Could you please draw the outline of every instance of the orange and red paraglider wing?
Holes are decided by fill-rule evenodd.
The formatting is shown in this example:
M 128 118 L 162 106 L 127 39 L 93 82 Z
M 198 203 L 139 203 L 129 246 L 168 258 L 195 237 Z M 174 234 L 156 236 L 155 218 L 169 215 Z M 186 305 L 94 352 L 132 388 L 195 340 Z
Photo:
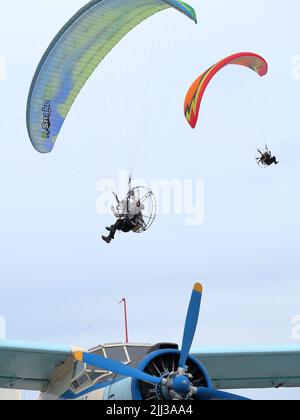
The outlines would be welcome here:
M 192 85 L 189 90 L 186 97 L 184 109 L 186 118 L 192 128 L 195 128 L 198 120 L 202 99 L 209 83 L 213 77 L 213 74 L 212 74 L 214 67 L 212 67 L 204 73 L 199 76 Z
M 268 65 L 265 59 L 257 54 L 249 53 L 238 53 L 230 56 L 219 62 L 200 75 L 191 86 L 186 96 L 184 108 L 185 116 L 192 128 L 195 128 L 199 117 L 200 109 L 203 97 L 208 86 L 211 81 L 218 72 L 228 65 L 238 65 L 246 67 L 256 72 L 261 77 L 267 74 L 268 70 Z

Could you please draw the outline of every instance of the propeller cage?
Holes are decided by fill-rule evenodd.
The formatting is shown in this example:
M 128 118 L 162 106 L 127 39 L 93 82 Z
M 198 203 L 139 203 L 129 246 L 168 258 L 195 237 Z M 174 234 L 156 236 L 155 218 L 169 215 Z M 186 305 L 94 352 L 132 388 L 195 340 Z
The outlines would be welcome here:
M 132 395 L 134 400 L 158 401 L 175 400 L 197 399 L 197 397 L 177 394 L 172 388 L 172 381 L 178 374 L 178 370 L 180 355 L 180 351 L 168 349 L 166 350 L 160 350 L 150 354 L 141 362 L 138 368 L 146 373 L 166 380 L 167 385 L 160 386 L 142 382 L 134 379 L 132 382 Z M 212 386 L 211 381 L 207 372 L 203 365 L 195 358 L 193 356 L 189 356 L 187 363 L 187 368 L 186 373 L 192 386 L 197 387 L 202 387 L 211 388 Z

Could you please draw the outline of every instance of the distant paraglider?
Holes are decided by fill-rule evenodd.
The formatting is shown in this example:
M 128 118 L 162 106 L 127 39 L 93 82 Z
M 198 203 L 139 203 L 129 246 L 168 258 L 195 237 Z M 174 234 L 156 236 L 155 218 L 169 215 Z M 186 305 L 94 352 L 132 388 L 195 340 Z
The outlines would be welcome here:
M 194 82 L 189 89 L 185 99 L 184 110 L 186 119 L 192 128 L 195 128 L 198 122 L 203 98 L 210 83 L 217 74 L 225 67 L 229 65 L 237 65 L 249 68 L 257 73 L 261 77 L 265 76 L 268 72 L 268 64 L 264 58 L 254 53 L 239 53 L 230 56 L 222 60 L 200 75 Z M 267 167 L 273 164 L 278 164 L 277 160 L 268 149 L 268 146 L 265 151 L 258 150 L 260 155 L 257 159 L 258 165 L 262 167 Z
M 208 86 L 215 76 L 225 67 L 229 65 L 238 65 L 246 67 L 256 72 L 261 77 L 266 75 L 268 71 L 268 65 L 265 59 L 256 54 L 250 53 L 238 53 L 230 56 L 219 62 L 200 75 L 191 86 L 186 96 L 184 107 L 185 117 L 192 128 L 196 127 L 199 117 L 201 105 L 204 95 Z
M 256 159 L 259 166 L 265 168 L 266 168 L 272 165 L 273 164 L 278 165 L 279 163 L 276 158 L 269 149 L 267 145 L 265 146 L 265 150 L 258 149 L 259 154 L 260 156 Z

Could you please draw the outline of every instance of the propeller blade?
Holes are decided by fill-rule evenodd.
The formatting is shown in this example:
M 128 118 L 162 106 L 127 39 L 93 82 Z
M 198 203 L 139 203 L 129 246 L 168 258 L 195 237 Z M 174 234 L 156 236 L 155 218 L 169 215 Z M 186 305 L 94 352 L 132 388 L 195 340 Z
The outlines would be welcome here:
M 198 388 L 197 390 L 197 394 L 196 394 L 200 400 L 208 401 L 213 400 L 238 401 L 250 401 L 247 398 L 233 394 L 224 392 L 218 390 L 206 388 Z
M 179 368 L 185 369 L 188 356 L 190 352 L 197 326 L 200 310 L 203 289 L 201 284 L 197 283 L 194 287 L 191 298 L 187 315 L 184 333 L 182 346 L 181 351 L 181 355 L 179 363 Z
M 123 376 L 133 378 L 145 382 L 159 385 L 163 383 L 163 379 L 149 375 L 137 369 L 131 367 L 120 362 L 105 358 L 101 356 L 87 353 L 79 352 L 75 352 L 74 356 L 76 360 L 87 364 L 94 367 Z

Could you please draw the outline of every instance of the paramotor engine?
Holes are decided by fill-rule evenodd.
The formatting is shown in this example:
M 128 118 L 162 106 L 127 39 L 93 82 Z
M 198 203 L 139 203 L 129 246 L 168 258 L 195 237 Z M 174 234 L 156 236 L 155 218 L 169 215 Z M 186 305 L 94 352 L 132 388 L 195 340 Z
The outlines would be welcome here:
M 136 203 L 136 202 L 140 203 L 143 207 L 142 216 L 143 221 L 140 227 L 134 230 L 135 233 L 142 233 L 150 229 L 156 218 L 157 210 L 157 205 L 156 200 L 154 194 L 149 187 L 143 186 L 138 186 L 130 189 L 128 193 L 126 198 L 129 206 L 131 201 Z

